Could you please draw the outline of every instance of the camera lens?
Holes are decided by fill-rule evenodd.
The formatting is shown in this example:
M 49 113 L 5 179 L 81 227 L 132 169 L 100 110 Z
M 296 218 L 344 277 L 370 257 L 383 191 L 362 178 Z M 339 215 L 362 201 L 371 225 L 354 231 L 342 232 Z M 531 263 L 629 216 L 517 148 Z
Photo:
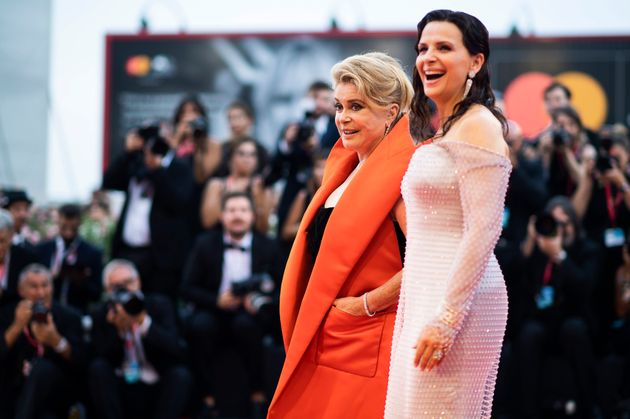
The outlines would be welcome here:
M 557 235 L 558 229 L 558 224 L 554 217 L 550 214 L 545 212 L 541 214 L 536 218 L 535 227 L 537 233 L 542 236 L 549 237 L 553 237 Z

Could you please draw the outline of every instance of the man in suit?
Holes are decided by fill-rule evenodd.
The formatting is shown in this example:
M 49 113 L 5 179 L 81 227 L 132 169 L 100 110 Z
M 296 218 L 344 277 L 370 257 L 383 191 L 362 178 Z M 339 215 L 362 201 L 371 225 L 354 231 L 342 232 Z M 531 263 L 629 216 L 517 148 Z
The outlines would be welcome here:
M 169 299 L 160 295 L 143 295 L 141 289 L 141 279 L 134 265 L 126 260 L 114 259 L 104 267 L 103 283 L 109 299 L 93 315 L 92 341 L 95 355 L 88 372 L 88 384 L 97 417 L 106 418 L 179 418 L 186 405 L 192 384 L 192 376 L 183 363 L 187 346 L 178 334 L 174 309 Z
M 54 299 L 64 305 L 69 305 L 86 314 L 89 303 L 95 303 L 100 300 L 101 292 L 102 251 L 84 240 L 78 234 L 81 221 L 81 209 L 78 205 L 66 204 L 59 207 L 59 217 L 58 221 L 59 233 L 55 238 L 41 243 L 36 246 L 35 251 L 41 262 L 49 267 L 52 273 L 55 285 L 54 290 Z
M 2 308 L 0 312 L 0 403 L 0 418 L 39 418 L 46 414 L 56 417 L 66 416 L 74 394 L 75 387 L 85 362 L 85 352 L 82 340 L 81 318 L 75 311 L 53 302 L 52 296 L 53 286 L 51 272 L 41 264 L 30 264 L 20 274 L 18 289 L 21 300 Z
M 4 189 L 0 194 L 0 204 L 2 207 L 10 212 L 14 223 L 14 231 L 12 243 L 18 246 L 33 250 L 33 243 L 30 242 L 25 235 L 24 228 L 28 219 L 32 201 L 25 191 L 20 189 Z
M 255 218 L 253 201 L 248 194 L 241 192 L 227 193 L 222 202 L 222 230 L 214 230 L 201 235 L 194 246 L 186 266 L 181 293 L 183 298 L 194 305 L 194 312 L 189 323 L 192 364 L 203 393 L 206 411 L 215 411 L 215 405 L 211 359 L 221 345 L 232 344 L 243 359 L 250 383 L 251 399 L 255 412 L 264 406 L 265 398 L 262 388 L 262 339 L 265 332 L 278 323 L 277 310 L 278 295 L 276 254 L 272 241 L 252 230 Z
M 14 229 L 14 222 L 10 213 L 6 210 L 0 208 L 0 308 L 19 299 L 17 289 L 19 275 L 23 268 L 32 263 L 36 263 L 38 260 L 35 254 L 23 247 L 18 245 L 12 244 L 12 240 Z
M 190 229 L 188 217 L 193 184 L 193 175 L 190 165 L 175 157 L 174 153 L 160 134 L 160 126 L 150 125 L 129 133 L 126 140 L 125 152 L 112 161 L 103 178 L 103 189 L 121 190 L 126 192 L 125 201 L 112 244 L 112 257 L 130 260 L 136 265 L 144 282 L 145 292 L 158 292 L 173 298 L 177 291 L 184 262 L 190 246 Z

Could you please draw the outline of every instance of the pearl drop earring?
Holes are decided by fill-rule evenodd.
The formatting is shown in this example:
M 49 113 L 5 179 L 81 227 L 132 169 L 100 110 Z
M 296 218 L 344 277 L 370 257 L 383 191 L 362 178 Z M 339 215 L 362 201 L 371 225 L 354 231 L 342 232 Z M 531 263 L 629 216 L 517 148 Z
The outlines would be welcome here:
M 476 76 L 475 72 L 471 70 L 472 71 L 469 71 L 467 80 L 466 81 L 464 94 L 462 100 L 464 100 L 468 95 L 472 86 L 474 77 Z

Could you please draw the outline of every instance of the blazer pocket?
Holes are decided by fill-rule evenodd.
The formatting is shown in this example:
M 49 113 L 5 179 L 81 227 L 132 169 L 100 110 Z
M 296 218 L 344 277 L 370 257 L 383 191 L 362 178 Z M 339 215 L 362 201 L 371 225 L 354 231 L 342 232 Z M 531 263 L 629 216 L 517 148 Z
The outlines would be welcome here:
M 373 317 L 351 315 L 333 306 L 328 313 L 320 329 L 318 339 L 316 357 L 317 364 L 364 377 L 374 377 L 376 373 L 381 342 L 385 321 L 384 315 L 377 315 Z

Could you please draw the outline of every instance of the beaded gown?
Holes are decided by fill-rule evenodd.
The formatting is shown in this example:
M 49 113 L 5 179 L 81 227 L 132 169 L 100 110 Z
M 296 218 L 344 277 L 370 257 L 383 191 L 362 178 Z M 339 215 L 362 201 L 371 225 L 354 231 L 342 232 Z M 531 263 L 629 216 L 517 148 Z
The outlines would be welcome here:
M 418 148 L 412 158 L 401 187 L 407 213 L 407 243 L 400 296 L 395 325 L 385 411 L 385 418 L 490 418 L 499 358 L 507 320 L 507 295 L 505 283 L 493 250 L 500 234 L 505 197 L 511 166 L 506 157 L 469 143 L 447 140 L 441 140 Z M 416 342 L 425 327 L 434 327 L 453 343 L 446 351 L 442 363 L 428 373 L 413 366 Z

